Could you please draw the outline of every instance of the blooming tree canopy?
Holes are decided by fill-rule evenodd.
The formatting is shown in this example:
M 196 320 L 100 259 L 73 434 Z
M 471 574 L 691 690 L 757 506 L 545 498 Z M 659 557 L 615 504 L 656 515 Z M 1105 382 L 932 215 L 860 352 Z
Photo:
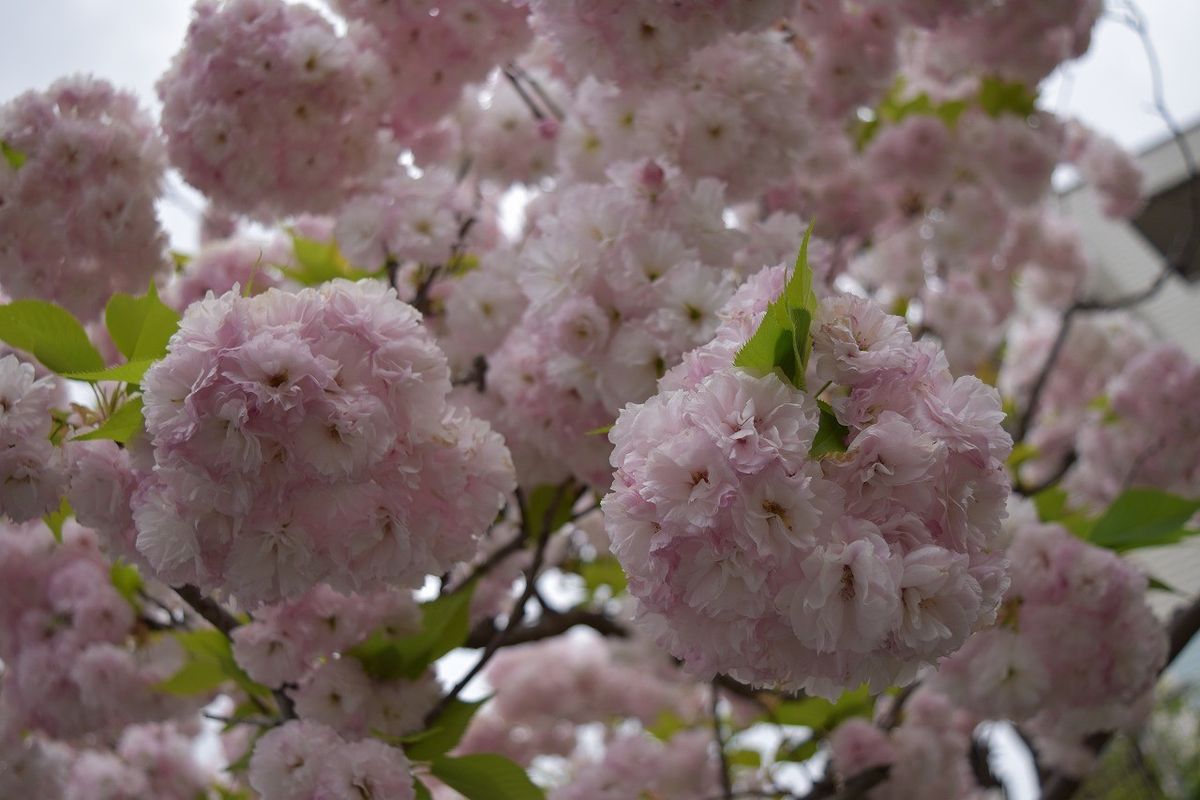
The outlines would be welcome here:
M 1147 289 L 1125 297 L 1098 294 L 1084 240 L 1050 200 L 1053 170 L 1070 164 L 1117 225 L 1143 205 L 1138 164 L 1105 135 L 1038 107 L 1038 85 L 1059 65 L 1085 53 L 1102 8 L 1099 0 L 741 0 L 415 0 L 403 3 L 198 0 L 182 47 L 159 82 L 160 119 L 102 79 L 73 75 L 0 104 L 0 796 L 58 800 L 702 800 L 996 797 L 986 733 L 1003 721 L 1025 735 L 1049 797 L 1069 798 L 1110 737 L 1144 723 L 1160 673 L 1200 628 L 1196 597 L 1170 622 L 1154 616 L 1147 593 L 1168 588 L 1124 555 L 1199 532 L 1200 364 L 1129 315 L 1200 248 L 1200 221 Z M 198 252 L 170 251 L 155 208 L 170 169 L 207 198 Z

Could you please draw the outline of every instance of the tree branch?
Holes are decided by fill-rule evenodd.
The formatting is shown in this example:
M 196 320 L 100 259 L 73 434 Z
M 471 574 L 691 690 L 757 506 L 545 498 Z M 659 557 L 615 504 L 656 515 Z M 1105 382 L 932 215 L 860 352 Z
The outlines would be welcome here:
M 197 587 L 188 584 L 178 587 L 172 587 L 176 594 L 197 613 L 225 635 L 229 636 L 233 630 L 241 625 L 240 621 L 218 603 L 205 595 Z
M 720 770 L 720 775 L 724 800 L 733 800 L 733 790 L 729 762 L 725 750 L 725 744 L 719 712 L 720 693 L 718 682 L 714 680 L 711 684 L 711 714 L 714 738 L 718 754 Z

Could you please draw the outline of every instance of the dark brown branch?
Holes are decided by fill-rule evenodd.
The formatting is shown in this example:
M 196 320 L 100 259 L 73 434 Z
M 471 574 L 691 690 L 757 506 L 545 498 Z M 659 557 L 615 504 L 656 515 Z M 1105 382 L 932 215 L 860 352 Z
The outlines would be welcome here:
M 719 711 L 720 695 L 718 682 L 714 680 L 711 685 L 711 703 L 710 707 L 714 739 L 717 748 L 720 770 L 720 774 L 723 796 L 724 800 L 733 800 L 733 789 L 728 758 L 725 749 L 725 743 Z
M 241 625 L 240 621 L 218 603 L 205 595 L 196 586 L 186 584 L 179 587 L 173 587 L 174 591 L 198 614 L 220 631 L 227 636 L 235 629 Z
M 505 636 L 503 646 L 508 647 L 542 640 L 560 635 L 576 626 L 589 627 L 603 635 L 618 638 L 627 638 L 631 632 L 625 627 L 602 613 L 578 607 L 562 613 L 548 614 L 539 619 L 536 623 L 515 629 Z M 500 630 L 493 619 L 489 618 L 478 623 L 473 629 L 463 647 L 476 648 L 486 647 L 496 636 Z
M 503 74 L 518 94 L 534 118 L 539 122 L 546 120 L 546 115 L 536 103 L 523 86 L 514 64 L 508 64 L 503 69 Z

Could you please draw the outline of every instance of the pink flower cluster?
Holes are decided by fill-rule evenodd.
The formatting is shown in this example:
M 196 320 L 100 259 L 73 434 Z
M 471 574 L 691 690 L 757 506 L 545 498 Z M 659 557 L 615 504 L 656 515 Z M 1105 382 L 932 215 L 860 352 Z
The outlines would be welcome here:
M 420 324 L 420 315 L 380 282 L 339 280 L 292 294 L 274 288 L 249 299 L 232 292 L 190 305 L 164 359 L 155 363 L 143 379 L 146 430 L 153 447 L 153 470 L 141 481 L 133 500 L 138 549 L 164 581 L 225 589 L 246 604 L 297 596 L 322 581 L 349 593 L 389 585 L 418 586 L 427 573 L 441 573 L 473 555 L 477 540 L 513 487 L 512 463 L 503 442 L 486 424 L 446 404 L 450 383 L 445 357 Z
M 58 545 L 42 523 L 0 529 L 0 659 L 4 661 L 3 688 L 5 718 L 19 720 L 21 729 L 40 731 L 58 738 L 72 738 L 90 733 L 118 731 L 132 723 L 170 717 L 194 707 L 189 700 L 154 692 L 153 685 L 172 676 L 182 664 L 183 653 L 169 640 L 149 641 L 134 649 L 128 646 L 136 621 L 132 606 L 112 587 L 109 564 L 101 555 L 94 535 L 70 521 L 64 527 L 64 542 Z
M 373 681 L 360 662 L 345 652 L 379 630 L 392 637 L 403 637 L 421 631 L 420 611 L 408 591 L 383 590 L 363 595 L 344 596 L 321 584 L 295 600 L 261 607 L 252 622 L 236 629 L 232 635 L 235 658 L 254 680 L 272 687 L 288 686 L 298 717 L 329 726 L 348 738 L 363 738 L 375 731 L 401 737 L 423 729 L 424 717 L 441 696 L 441 688 L 432 671 L 414 681 L 405 680 Z
M 553 205 L 538 216 L 537 229 L 523 246 L 521 285 L 530 304 L 499 350 L 489 356 L 489 387 L 503 404 L 495 419 L 508 438 L 530 442 L 547 462 L 562 464 L 584 480 L 597 484 L 608 483 L 607 442 L 585 432 L 609 423 L 622 404 L 651 395 L 656 379 L 686 351 L 710 339 L 717 326 L 716 312 L 733 292 L 734 274 L 716 265 L 726 264 L 740 239 L 722 223 L 723 193 L 715 180 L 692 184 L 676 171 L 648 161 L 614 168 L 610 184 L 576 184 L 548 198 Z
M 1141 209 L 1144 203 L 1142 170 L 1131 154 L 1124 150 L 1111 138 L 1095 132 L 1078 122 L 1070 122 L 1067 127 L 1067 156 L 1079 169 L 1083 177 L 1099 194 L 1105 214 L 1111 218 L 1128 219 L 1136 215 Z
M 596 180 L 616 161 L 664 157 L 691 178 L 714 177 L 722 180 L 732 199 L 751 199 L 779 174 L 780 165 L 794 163 L 806 149 L 814 133 L 805 102 L 807 94 L 804 66 L 797 52 L 772 33 L 729 36 L 692 55 L 669 86 L 624 89 L 588 78 L 578 87 L 574 104 L 560 134 L 559 157 L 561 168 L 576 179 Z
M 720 766 L 711 747 L 711 731 L 698 729 L 678 732 L 664 743 L 646 734 L 625 734 L 610 742 L 599 760 L 582 762 L 576 765 L 569 782 L 547 794 L 550 800 L 625 800 L 636 797 L 652 797 L 658 800 L 691 800 L 721 796 Z
M 171 161 L 190 183 L 228 210 L 269 218 L 304 212 L 321 212 L 335 209 L 352 183 L 365 175 L 379 157 L 377 128 L 387 81 L 386 70 L 372 51 L 362 48 L 353 33 L 340 37 L 326 18 L 310 7 L 277 0 L 203 0 L 196 4 L 185 44 L 156 87 L 163 102 L 162 124 Z
M 1088 406 L 1104 393 L 1109 380 L 1150 345 L 1150 331 L 1135 318 L 1126 314 L 1076 316 L 1043 387 L 1033 424 L 1027 432 L 1025 442 L 1034 449 L 1033 457 L 1021 465 L 1018 473 L 1025 482 L 1037 484 L 1054 475 L 1075 446 L 1082 427 L 1092 414 Z M 1033 386 L 1045 366 L 1061 324 L 1060 315 L 1048 310 L 1040 310 L 1019 316 L 1009 328 L 1006 348 L 997 383 L 1002 393 L 1013 401 L 1019 414 L 1026 413 Z M 1111 467 L 1130 466 L 1130 461 L 1116 461 Z
M 953 379 L 937 346 L 913 341 L 904 322 L 865 299 L 838 295 L 823 302 L 812 328 L 814 351 L 809 386 L 824 383 L 838 421 L 848 428 L 847 452 L 809 455 L 819 423 L 815 399 L 769 374 L 760 378 L 732 365 L 734 354 L 749 337 L 784 281 L 784 269 L 776 266 L 751 277 L 721 314 L 725 320 L 712 343 L 688 354 L 649 401 L 625 407 L 612 430 L 614 481 L 603 503 L 607 531 L 640 605 L 640 619 L 695 674 L 729 673 L 755 684 L 776 684 L 830 696 L 868 680 L 877 689 L 912 679 L 917 667 L 956 650 L 977 627 L 991 623 L 1006 583 L 999 528 L 1009 487 L 1003 464 L 1011 448 L 997 392 L 972 376 Z
M 791 3 L 787 0 L 749 0 L 733 3 L 687 0 L 666 4 L 652 0 L 530 0 L 531 24 L 537 34 L 549 43 L 568 69 L 578 78 L 588 74 L 627 85 L 639 85 L 671 77 L 692 51 L 710 44 L 726 33 L 764 28 L 785 16 Z
M 164 302 L 181 313 L 193 303 L 202 300 L 210 291 L 220 296 L 237 285 L 244 294 L 258 294 L 270 288 L 282 286 L 284 282 L 276 267 L 290 260 L 290 248 L 281 240 L 262 242 L 244 238 L 229 238 L 206 242 L 200 250 L 169 283 L 161 295 Z
M 61 451 L 50 442 L 50 409 L 59 394 L 55 379 L 49 376 L 35 379 L 34 365 L 20 361 L 15 355 L 4 355 L 0 360 L 0 515 L 16 522 L 26 522 L 58 509 L 60 501 L 66 487 L 67 474 Z
M 620 720 L 636 719 L 646 726 L 654 724 L 665 711 L 688 720 L 702 712 L 704 693 L 694 684 L 685 682 L 660 651 L 635 643 L 615 643 L 588 632 L 499 651 L 485 675 L 495 693 L 492 701 L 474 718 L 460 746 L 460 752 L 498 752 L 526 765 L 542 754 L 569 756 L 576 750 L 580 726 L 597 722 L 613 724 Z
M 149 724 L 130 727 L 123 732 L 115 751 L 83 750 L 75 756 L 62 800 L 132 800 L 149 797 L 159 800 L 191 800 L 203 796 L 216 777 L 197 760 L 192 739 L 182 734 L 174 725 Z
M 365 24 L 370 34 L 362 37 L 363 43 L 382 60 L 390 76 L 385 114 L 394 132 L 403 140 L 454 108 L 465 85 L 483 81 L 493 66 L 516 56 L 529 44 L 531 37 L 523 4 L 496 0 L 456 0 L 452 3 L 438 3 L 433 0 L 399 3 L 380 3 L 375 0 L 333 0 L 332 7 L 353 23 Z
M 263 800 L 341 800 L 354 797 L 412 800 L 415 796 L 411 766 L 403 751 L 375 739 L 346 742 L 332 729 L 314 722 L 291 721 L 268 732 L 257 741 L 249 767 L 249 782 Z
M 0 106 L 0 140 L 20 161 L 18 167 L 0 157 L 0 268 L 4 291 L 16 298 L 40 297 L 60 304 L 86 320 L 94 319 L 114 291 L 142 292 L 154 274 L 165 266 L 166 239 L 160 227 L 154 205 L 159 194 L 166 158 L 152 119 L 138 105 L 134 96 L 96 78 L 74 77 L 58 80 L 46 92 L 27 92 Z
M 944 798 L 948 800 L 981 800 L 988 796 L 977 786 L 969 761 L 971 736 L 976 724 L 975 717 L 955 706 L 946 696 L 922 686 L 904 703 L 901 723 L 893 730 L 887 731 L 861 718 L 853 718 L 841 724 L 830 737 L 832 764 L 840 778 L 847 780 L 875 767 L 888 766 L 887 779 L 864 795 L 872 800 L 901 800 L 914 797 Z
M 1106 385 L 1106 402 L 1090 409 L 1077 436 L 1078 461 L 1062 483 L 1076 504 L 1101 510 L 1128 487 L 1151 487 L 1189 498 L 1200 497 L 1200 452 L 1195 443 L 1200 440 L 1200 365 L 1175 344 L 1152 345 L 1127 361 Z
M 469 208 L 460 195 L 453 175 L 443 170 L 431 169 L 417 179 L 395 170 L 369 191 L 358 194 L 340 210 L 334 230 L 340 250 L 352 264 L 369 271 L 380 270 L 389 259 L 401 264 L 416 262 L 431 265 L 444 264 L 450 257 L 463 220 L 468 216 Z
M 1012 565 L 1012 584 L 1006 595 L 998 627 L 975 634 L 960 651 L 942 663 L 934 681 L 936 686 L 979 717 L 1016 720 L 1040 738 L 1077 745 L 1091 732 L 1131 729 L 1149 712 L 1154 684 L 1166 657 L 1167 638 L 1145 601 L 1146 579 L 1133 565 L 1107 550 L 1088 545 L 1060 526 L 1029 523 L 1017 527 L 1008 555 Z

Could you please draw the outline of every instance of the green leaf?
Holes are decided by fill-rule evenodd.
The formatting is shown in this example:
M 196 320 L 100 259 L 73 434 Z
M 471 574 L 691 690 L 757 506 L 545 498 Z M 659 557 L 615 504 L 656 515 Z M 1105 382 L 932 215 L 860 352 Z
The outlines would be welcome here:
M 465 642 L 470 628 L 469 609 L 475 585 L 473 582 L 462 588 L 422 605 L 422 631 L 406 637 L 393 637 L 379 630 L 363 642 L 348 650 L 347 655 L 358 659 L 369 676 L 377 680 L 416 679 L 436 660 Z
M 799 700 L 786 701 L 776 708 L 772 719 L 781 724 L 802 726 L 814 729 L 823 729 L 831 715 L 833 710 L 833 703 L 822 698 L 810 697 Z
M 613 557 L 603 557 L 590 562 L 583 563 L 579 567 L 579 574 L 583 577 L 589 597 L 593 597 L 601 587 L 609 587 L 612 596 L 616 596 L 625 590 L 627 586 L 627 578 L 617 559 Z
M 72 515 L 72 510 L 66 497 L 63 497 L 57 510 L 44 515 L 43 520 L 50 529 L 56 541 L 61 544 L 62 542 L 62 532 L 65 521 Z
M 1028 117 L 1036 111 L 1037 93 L 1020 81 L 1008 82 L 996 77 L 986 77 L 982 80 L 978 96 L 978 104 L 989 115 L 995 117 L 1008 113 Z
M 865 683 L 857 689 L 843 693 L 834 704 L 830 714 L 825 724 L 825 729 L 830 732 L 846 720 L 855 717 L 871 718 L 873 714 L 875 705 L 875 699 L 871 694 L 868 687 Z
M 846 440 L 849 435 L 849 429 L 838 421 L 831 407 L 823 401 L 818 401 L 819 413 L 818 429 L 814 437 L 813 443 L 810 449 L 810 456 L 817 458 L 828 453 L 843 452 L 847 451 Z
M 473 754 L 456 758 L 442 757 L 434 760 L 431 765 L 431 773 L 436 777 L 469 800 L 544 800 L 545 794 L 529 778 L 524 769 L 508 759 L 494 754 Z
M 1177 543 L 1187 536 L 1196 535 L 1199 531 L 1185 529 L 1184 525 L 1200 510 L 1200 499 L 1186 499 L 1154 489 L 1134 488 L 1119 495 L 1093 526 L 1087 539 L 1093 544 L 1120 552 L 1136 548 Z
M 605 426 L 598 427 L 585 432 L 585 435 L 592 436 L 597 436 L 601 435 L 606 436 L 614 427 L 613 423 Z
M 128 442 L 143 426 L 143 401 L 141 396 L 135 396 L 119 407 L 96 429 L 87 433 L 73 437 L 72 441 L 107 439 L 122 443 Z
M 786 741 L 781 744 L 775 756 L 775 760 L 797 763 L 801 763 L 807 761 L 815 755 L 819 745 L 819 737 L 813 736 L 801 742 Z
M 173 676 L 155 686 L 159 690 L 170 694 L 185 695 L 201 694 L 214 691 L 227 681 L 231 681 L 250 694 L 269 697 L 270 690 L 254 682 L 241 668 L 234 659 L 229 638 L 219 630 L 208 628 L 200 630 L 179 632 L 173 635 L 186 652 L 187 660 L 182 668 Z
M 1036 458 L 1038 454 L 1038 450 L 1036 446 L 1029 442 L 1022 441 L 1015 444 L 1007 461 L 1007 464 L 1010 469 L 1018 469 L 1022 464 L 1031 459 Z
M 1179 589 L 1154 576 L 1148 576 L 1148 588 L 1175 594 L 1186 594 Z
M 89 340 L 82 324 L 66 310 L 54 304 L 36 300 L 19 300 L 0 306 L 0 339 L 18 349 L 30 352 L 46 367 L 59 374 L 104 369 L 103 358 Z
M 139 384 L 146 371 L 155 362 L 150 359 L 136 360 L 97 371 L 70 373 L 65 376 L 72 379 L 94 383 L 106 381 L 116 381 L 134 384 Z
M 27 156 L 21 151 L 4 141 L 0 139 L 0 152 L 9 165 L 14 170 L 18 170 L 27 162 Z
M 662 741 L 669 741 L 676 733 L 688 727 L 676 713 L 664 709 L 659 715 L 654 724 L 646 728 L 647 733 Z
M 812 271 L 808 262 L 807 251 L 813 228 L 810 224 L 798 254 L 794 271 L 779 298 L 769 305 L 758 328 L 735 356 L 734 365 L 761 376 L 778 370 L 784 379 L 797 388 L 804 389 L 805 373 L 812 348 L 810 327 L 818 309 L 818 302 L 812 287 Z
M 354 280 L 382 275 L 383 269 L 370 272 L 353 268 L 340 252 L 336 240 L 324 242 L 306 238 L 292 232 L 292 241 L 296 267 L 280 267 L 281 271 L 289 277 L 306 286 L 315 286 L 340 278 Z
M 119 594 L 131 605 L 137 608 L 137 595 L 144 585 L 137 567 L 120 560 L 113 562 L 110 568 L 110 581 Z
M 405 747 L 406 755 L 413 761 L 429 761 L 444 754 L 455 747 L 461 739 L 475 714 L 484 704 L 487 699 L 474 702 L 464 702 L 456 699 L 441 712 L 429 730 L 429 734 Z
M 530 535 L 536 535 L 548 519 L 551 533 L 555 531 L 571 520 L 574 500 L 576 496 L 571 486 L 547 485 L 537 486 L 529 495 L 526 507 L 528 518 L 525 522 L 526 532 Z
M 119 351 L 130 361 L 153 361 L 166 355 L 169 340 L 179 326 L 180 316 L 158 298 L 155 287 L 151 285 L 146 295 L 135 297 L 122 293 L 115 294 L 108 302 L 105 312 L 105 325 Z
M 421 780 L 414 778 L 414 784 L 413 788 L 415 793 L 414 800 L 432 800 L 432 795 L 430 791 Z
M 1052 486 L 1034 495 L 1032 499 L 1040 521 L 1059 524 L 1081 538 L 1088 539 L 1095 520 L 1084 512 L 1069 508 L 1067 504 L 1068 497 L 1066 491 L 1059 486 Z

